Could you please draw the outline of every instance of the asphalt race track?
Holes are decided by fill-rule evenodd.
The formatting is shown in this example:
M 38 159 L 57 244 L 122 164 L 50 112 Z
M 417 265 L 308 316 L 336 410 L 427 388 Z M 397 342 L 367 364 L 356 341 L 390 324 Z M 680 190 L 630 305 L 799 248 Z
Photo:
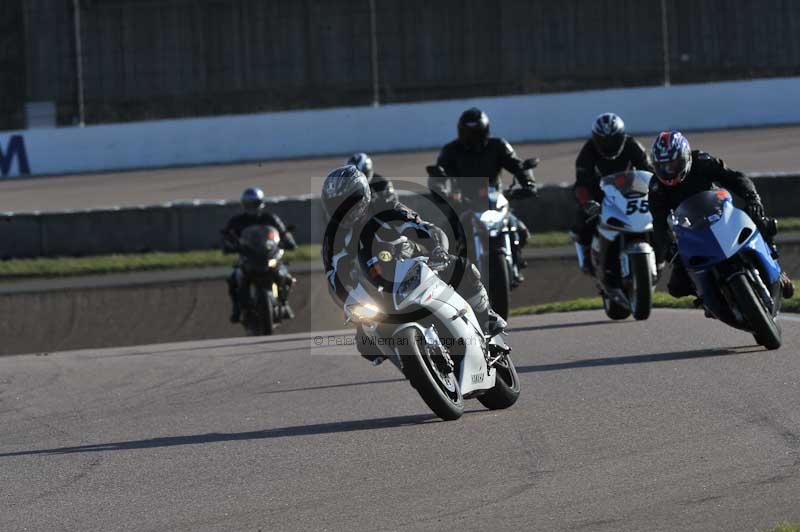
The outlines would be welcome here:
M 237 199 L 244 187 L 261 186 L 268 195 L 296 195 L 320 192 L 312 187 L 312 178 L 324 177 L 332 168 L 344 163 L 344 157 L 321 158 L 257 163 L 103 173 L 57 177 L 0 180 L 0 211 L 24 212 L 143 205 L 196 198 L 211 199 Z M 687 135 L 693 147 L 705 150 L 724 159 L 729 166 L 747 172 L 800 172 L 800 125 L 754 129 L 742 129 L 691 133 Z M 584 140 L 571 141 L 515 145 L 517 152 L 523 158 L 539 156 L 542 162 L 536 173 L 539 183 L 554 184 L 574 181 L 574 160 Z M 424 167 L 435 162 L 437 150 L 374 155 L 376 171 L 392 177 L 410 177 L 424 175 Z M 653 135 L 640 135 L 639 139 L 648 149 Z M 493 132 L 502 136 L 502 124 L 492 124 Z M 587 122 L 587 136 L 591 124 Z
M 419 397 L 388 363 L 374 369 L 346 346 L 312 350 L 314 336 L 307 333 L 264 339 L 235 339 L 0 358 L 0 530 L 349 530 L 476 530 L 699 531 L 768 530 L 781 520 L 800 520 L 800 320 L 797 316 L 784 319 L 784 348 L 770 353 L 753 345 L 752 337 L 706 319 L 697 311 L 655 311 L 650 321 L 609 323 L 599 311 L 514 319 L 510 340 L 524 388 L 519 402 L 507 411 L 489 412 L 472 400 L 464 419 L 446 423 L 435 420 Z

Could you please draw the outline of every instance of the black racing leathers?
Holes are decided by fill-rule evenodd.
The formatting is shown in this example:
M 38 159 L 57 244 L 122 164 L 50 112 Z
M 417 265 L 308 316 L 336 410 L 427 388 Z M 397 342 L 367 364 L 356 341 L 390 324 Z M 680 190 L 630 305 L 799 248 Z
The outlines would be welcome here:
M 359 261 L 359 246 L 362 250 L 370 248 L 373 236 L 377 234 L 382 240 L 389 241 L 397 239 L 399 235 L 406 236 L 409 241 L 409 256 L 429 256 L 434 249 L 438 247 L 448 252 L 448 239 L 444 231 L 431 223 L 421 220 L 418 214 L 399 203 L 387 210 L 371 204 L 370 217 L 358 226 L 348 229 L 340 227 L 334 222 L 329 223 L 323 239 L 322 256 L 330 292 L 337 304 L 344 305 L 349 292 L 358 280 L 352 274 L 357 274 L 360 268 Z M 489 311 L 488 295 L 480 279 L 480 272 L 461 257 L 453 256 L 448 268 L 439 275 L 447 282 L 451 282 L 456 290 L 471 306 L 480 320 L 486 321 Z M 367 257 L 362 256 L 362 264 Z
M 704 152 L 695 150 L 692 154 L 692 163 L 690 171 L 684 180 L 676 186 L 667 186 L 654 177 L 650 183 L 649 201 L 650 209 L 653 215 L 654 233 L 654 245 L 658 263 L 670 259 L 670 250 L 674 249 L 674 236 L 668 224 L 668 217 L 671 211 L 677 208 L 686 199 L 697 193 L 714 189 L 717 185 L 724 188 L 743 199 L 750 205 L 755 202 L 760 203 L 756 189 L 752 181 L 742 173 L 728 168 L 723 161 Z M 668 290 L 675 298 L 694 294 L 694 289 L 681 260 L 674 260 L 673 271 L 668 284 Z M 760 220 L 755 221 L 760 224 Z
M 371 192 L 374 196 L 373 201 L 377 202 L 382 208 L 388 208 L 398 204 L 398 199 L 393 184 L 389 179 L 379 174 L 375 173 L 369 180 Z
M 370 206 L 369 219 L 362 224 L 349 229 L 343 228 L 334 222 L 328 224 L 323 240 L 322 251 L 323 266 L 328 280 L 330 292 L 339 305 L 343 305 L 355 280 L 350 276 L 358 267 L 358 255 L 359 243 L 369 246 L 370 232 L 374 230 L 377 222 L 383 240 L 395 240 L 399 234 L 408 237 L 415 247 L 416 254 L 427 254 L 437 246 L 447 247 L 447 238 L 441 230 L 432 224 L 422 221 L 417 213 L 399 203 L 388 207 L 373 202 Z
M 623 148 L 619 156 L 613 159 L 604 158 L 597 150 L 591 139 L 587 140 L 580 151 L 576 159 L 576 181 L 573 188 L 577 201 L 582 205 L 591 200 L 602 202 L 603 194 L 600 185 L 600 178 L 608 175 L 633 169 L 653 172 L 649 157 L 643 146 L 632 136 L 626 135 Z
M 575 196 L 579 206 L 574 231 L 580 244 L 587 246 L 591 243 L 594 234 L 596 223 L 587 223 L 584 207 L 590 201 L 602 203 L 603 193 L 600 187 L 600 179 L 604 176 L 629 170 L 640 170 L 654 172 L 647 153 L 643 146 L 631 136 L 626 135 L 623 148 L 619 156 L 613 159 L 604 158 L 597 150 L 591 138 L 584 144 L 576 159 L 576 181 L 573 188 Z
M 257 215 L 246 213 L 242 213 L 232 217 L 227 223 L 222 231 L 225 251 L 230 252 L 235 252 L 237 241 L 244 229 L 253 225 L 267 225 L 275 227 L 279 232 L 281 239 L 280 246 L 285 249 L 290 250 L 296 248 L 296 242 L 291 232 L 287 231 L 286 227 L 282 220 L 276 215 L 266 211 L 262 211 Z
M 509 143 L 501 138 L 492 137 L 488 139 L 486 146 L 480 151 L 473 150 L 457 140 L 452 141 L 442 148 L 436 164 L 444 169 L 446 177 L 430 177 L 429 182 L 429 188 L 434 192 L 445 198 L 449 196 L 448 191 L 453 192 L 457 191 L 467 198 L 477 198 L 481 188 L 485 185 L 485 178 L 494 186 L 500 186 L 500 174 L 503 168 L 516 177 L 522 185 L 534 185 L 530 170 L 523 169 L 523 161 L 518 157 Z
M 295 249 L 297 245 L 292 233 L 288 231 L 282 220 L 276 215 L 262 210 L 257 214 L 242 213 L 232 217 L 222 230 L 223 244 L 223 252 L 228 253 L 234 253 L 238 251 L 238 240 L 244 230 L 253 225 L 275 226 L 280 235 L 280 245 L 283 249 L 290 250 Z M 233 270 L 226 280 L 229 294 L 233 307 L 232 321 L 238 321 L 239 317 L 240 301 L 244 304 L 240 292 L 246 287 L 241 282 L 242 273 L 238 261 L 234 266 Z M 294 281 L 285 263 L 277 270 L 280 281 L 280 295 L 281 303 L 286 303 L 290 289 Z

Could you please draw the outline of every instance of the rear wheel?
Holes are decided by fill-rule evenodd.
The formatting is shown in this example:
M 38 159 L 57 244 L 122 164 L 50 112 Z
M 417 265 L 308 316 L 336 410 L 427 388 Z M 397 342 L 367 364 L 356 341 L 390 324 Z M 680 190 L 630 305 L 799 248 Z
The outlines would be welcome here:
M 400 349 L 402 360 L 403 371 L 406 377 L 432 411 L 443 420 L 454 420 L 459 418 L 463 415 L 464 405 L 458 382 L 452 368 L 447 367 L 444 358 L 437 348 L 429 345 L 425 340 L 417 328 L 408 328 L 399 332 L 395 338 Z
M 652 306 L 652 295 L 653 293 L 652 280 L 648 255 L 644 254 L 633 254 L 629 256 L 630 269 L 632 278 L 631 295 L 631 304 L 633 317 L 637 320 L 645 320 L 649 318 Z
M 490 410 L 505 409 L 513 405 L 518 399 L 520 392 L 520 384 L 517 372 L 510 355 L 505 355 L 495 364 L 496 374 L 496 381 L 494 387 L 482 395 L 477 397 L 478 401 Z
M 488 257 L 489 265 L 488 269 L 489 275 L 489 279 L 483 282 L 488 285 L 488 292 L 491 308 L 504 319 L 508 318 L 510 303 L 510 275 L 508 263 L 505 255 L 500 252 L 494 244 Z
M 751 328 L 755 339 L 761 345 L 770 350 L 778 349 L 782 344 L 781 332 L 774 319 L 753 289 L 745 274 L 739 274 L 730 279 L 729 285 L 739 309 Z

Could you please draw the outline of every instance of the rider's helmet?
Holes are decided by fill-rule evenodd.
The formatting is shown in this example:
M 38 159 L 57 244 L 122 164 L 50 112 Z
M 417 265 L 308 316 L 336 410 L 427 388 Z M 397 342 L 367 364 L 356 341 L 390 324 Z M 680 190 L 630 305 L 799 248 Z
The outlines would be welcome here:
M 241 196 L 241 204 L 246 214 L 257 215 L 262 207 L 264 199 L 264 193 L 260 188 L 252 187 L 244 190 Z
M 664 131 L 657 136 L 652 148 L 653 165 L 656 177 L 664 184 L 668 186 L 676 186 L 685 179 L 691 168 L 692 159 L 691 148 L 687 139 L 679 131 Z
M 347 228 L 351 227 L 359 220 L 363 219 L 367 214 L 371 200 L 371 192 L 367 178 L 360 170 L 353 165 L 347 165 L 335 169 L 327 177 L 323 185 L 321 197 L 323 207 L 327 216 L 332 220 L 336 221 L 342 226 Z
M 490 132 L 488 115 L 479 109 L 473 107 L 463 112 L 460 117 L 458 123 L 458 140 L 469 149 L 475 151 L 481 151 L 487 144 Z
M 372 159 L 365 153 L 355 153 L 346 162 L 347 165 L 353 165 L 366 176 L 368 180 L 372 179 L 374 172 Z
M 603 113 L 596 118 L 592 128 L 592 141 L 595 147 L 602 157 L 606 159 L 615 159 L 620 156 L 624 148 L 626 135 L 624 121 L 617 115 L 613 113 Z

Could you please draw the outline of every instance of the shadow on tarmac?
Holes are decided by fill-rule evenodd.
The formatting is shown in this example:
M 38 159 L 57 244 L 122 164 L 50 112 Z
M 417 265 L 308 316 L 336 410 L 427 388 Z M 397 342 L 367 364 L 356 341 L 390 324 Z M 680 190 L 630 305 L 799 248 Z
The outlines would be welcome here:
M 644 363 L 682 360 L 743 354 L 766 351 L 760 346 L 744 346 L 739 348 L 702 349 L 689 351 L 679 351 L 662 353 L 596 358 L 559 363 L 521 366 L 517 366 L 518 373 L 531 373 L 597 367 Z
M 285 427 L 246 432 L 228 433 L 212 433 L 182 436 L 176 436 L 77 446 L 48 449 L 0 453 L 0 458 L 22 456 L 68 454 L 133 450 L 213 443 L 304 436 L 403 427 L 435 422 L 440 422 L 439 418 L 430 414 L 370 419 Z

